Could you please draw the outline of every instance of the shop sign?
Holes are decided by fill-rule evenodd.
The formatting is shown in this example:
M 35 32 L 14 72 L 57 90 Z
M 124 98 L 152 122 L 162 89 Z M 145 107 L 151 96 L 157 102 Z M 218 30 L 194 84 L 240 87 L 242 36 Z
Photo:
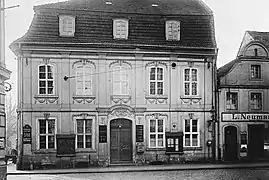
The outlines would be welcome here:
M 31 132 L 31 126 L 29 126 L 28 124 L 24 126 L 23 129 L 23 144 L 31 144 L 32 140 L 31 142 L 31 134 L 32 130 Z
M 269 113 L 222 113 L 222 121 L 269 121 Z

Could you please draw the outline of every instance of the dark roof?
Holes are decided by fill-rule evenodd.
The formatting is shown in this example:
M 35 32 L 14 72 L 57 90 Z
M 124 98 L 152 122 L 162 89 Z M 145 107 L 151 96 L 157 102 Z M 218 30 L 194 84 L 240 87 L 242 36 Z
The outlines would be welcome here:
M 41 5 L 35 7 L 36 12 L 31 25 L 27 33 L 22 37 L 13 42 L 11 48 L 18 43 L 25 44 L 66 44 L 83 45 L 86 47 L 95 46 L 96 44 L 111 47 L 118 45 L 130 46 L 131 47 L 136 46 L 150 47 L 148 46 L 161 47 L 165 46 L 175 48 L 207 48 L 212 49 L 216 47 L 213 16 L 210 10 L 199 0 L 122 0 L 110 0 L 115 5 L 105 5 L 104 0 L 71 0 L 71 1 L 55 3 L 51 4 Z M 59 37 L 59 27 L 58 14 L 68 14 L 76 16 L 76 22 L 75 37 Z M 113 25 L 112 18 L 121 18 L 125 17 L 129 19 L 129 34 L 127 40 L 117 40 L 113 39 Z M 181 24 L 181 37 L 180 41 L 166 41 L 165 36 L 165 20 L 170 18 L 179 20 Z M 151 7 L 151 4 L 157 1 L 159 5 L 158 7 Z M 177 13 L 180 15 L 167 16 L 166 13 Z M 146 8 L 148 4 L 151 8 Z M 107 8 L 111 6 L 116 8 Z M 151 10 L 155 8 L 159 10 Z M 149 14 L 150 13 L 158 13 L 156 14 Z M 201 15 L 202 13 L 207 15 Z
M 176 14 L 207 15 L 212 14 L 212 11 L 204 4 L 202 0 L 69 0 L 64 2 L 41 5 L 35 7 L 36 9 L 45 8 L 63 9 L 68 10 L 83 10 L 100 11 L 109 12 L 126 13 L 153 14 Z M 111 5 L 106 5 L 106 2 L 111 2 Z M 152 4 L 157 4 L 157 7 L 152 7 Z
M 226 75 L 233 67 L 235 63 L 236 64 L 239 60 L 240 59 L 235 59 L 230 62 L 221 67 L 217 70 L 217 74 L 218 78 L 219 78 Z
M 246 31 L 253 39 L 254 41 L 258 41 L 266 45 L 268 50 L 269 48 L 269 32 L 265 32 L 251 31 Z

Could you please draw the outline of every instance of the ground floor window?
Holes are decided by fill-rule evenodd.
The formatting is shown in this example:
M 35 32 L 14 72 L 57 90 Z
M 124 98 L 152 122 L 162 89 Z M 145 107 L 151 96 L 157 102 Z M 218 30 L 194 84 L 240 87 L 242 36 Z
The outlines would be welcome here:
M 161 148 L 165 146 L 164 141 L 165 143 L 165 132 L 164 128 L 165 128 L 164 124 L 164 120 L 162 119 L 150 119 L 150 123 L 149 128 L 150 128 L 149 132 L 150 142 L 150 147 L 153 148 Z
M 178 133 L 179 132 L 175 133 L 173 133 L 169 132 L 171 133 L 166 133 L 166 153 L 183 153 L 183 134 L 182 132 Z
M 40 119 L 39 122 L 39 149 L 55 149 L 55 120 L 53 119 Z
M 77 119 L 76 122 L 76 148 L 92 148 L 92 119 Z
M 183 140 L 184 147 L 199 147 L 199 141 L 200 137 L 199 132 L 199 123 L 198 119 L 185 119 L 184 122 L 184 142 Z

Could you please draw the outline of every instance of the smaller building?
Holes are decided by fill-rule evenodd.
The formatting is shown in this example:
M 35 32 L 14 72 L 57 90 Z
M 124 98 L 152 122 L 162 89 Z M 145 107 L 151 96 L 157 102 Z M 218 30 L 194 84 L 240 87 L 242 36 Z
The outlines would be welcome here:
M 268 55 L 269 43 L 269 32 L 264 32 L 246 31 L 237 55 L 236 59 L 218 69 L 218 82 L 219 114 L 218 138 L 217 136 L 219 147 L 219 157 L 223 160 L 230 161 L 246 159 L 264 159 L 269 156 L 269 106 L 268 102 L 269 98 L 269 75 L 268 71 L 269 67 L 269 59 Z

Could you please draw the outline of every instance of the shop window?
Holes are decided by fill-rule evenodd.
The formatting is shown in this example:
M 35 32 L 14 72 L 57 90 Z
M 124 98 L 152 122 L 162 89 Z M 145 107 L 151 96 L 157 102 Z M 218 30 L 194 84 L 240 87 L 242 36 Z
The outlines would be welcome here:
M 226 109 L 229 110 L 237 110 L 238 108 L 238 93 L 234 92 L 227 92 L 226 95 Z
M 166 153 L 183 153 L 183 133 L 181 132 L 179 133 L 166 133 Z
M 250 96 L 250 102 L 251 110 L 261 110 L 262 108 L 262 94 L 260 93 L 251 93 Z

